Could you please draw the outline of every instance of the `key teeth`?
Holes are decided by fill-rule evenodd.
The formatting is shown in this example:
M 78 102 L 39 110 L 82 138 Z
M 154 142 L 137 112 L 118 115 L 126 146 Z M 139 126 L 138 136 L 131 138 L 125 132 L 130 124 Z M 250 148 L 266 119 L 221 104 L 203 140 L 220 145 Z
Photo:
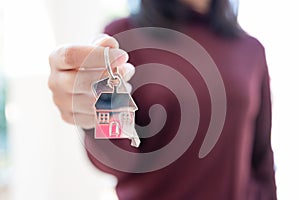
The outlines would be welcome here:
M 140 139 L 138 137 L 134 137 L 132 138 L 131 139 L 131 146 L 136 147 L 136 148 L 139 147 L 140 143 Z
M 135 129 L 134 129 L 132 134 L 131 141 L 131 146 L 138 147 L 139 147 L 139 146 L 141 142 Z

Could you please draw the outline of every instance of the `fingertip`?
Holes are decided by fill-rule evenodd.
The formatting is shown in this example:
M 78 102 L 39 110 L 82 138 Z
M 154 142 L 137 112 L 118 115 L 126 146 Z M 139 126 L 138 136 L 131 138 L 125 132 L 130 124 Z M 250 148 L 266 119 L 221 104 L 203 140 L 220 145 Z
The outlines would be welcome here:
M 111 63 L 111 67 L 114 68 L 119 66 L 127 62 L 129 58 L 128 53 L 121 49 L 110 49 L 109 54 L 110 59 Z
M 135 73 L 135 68 L 132 64 L 128 63 L 127 63 L 125 64 L 124 65 L 124 72 L 123 77 L 125 81 L 129 81 L 133 76 Z
M 132 92 L 132 85 L 130 83 L 126 82 L 125 85 L 127 92 L 130 93 Z

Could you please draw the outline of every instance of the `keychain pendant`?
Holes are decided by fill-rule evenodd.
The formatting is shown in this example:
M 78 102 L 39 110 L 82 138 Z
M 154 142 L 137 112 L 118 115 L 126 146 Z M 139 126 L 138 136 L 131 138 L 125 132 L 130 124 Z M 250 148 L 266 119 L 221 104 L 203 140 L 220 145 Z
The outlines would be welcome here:
M 135 113 L 138 109 L 133 99 L 130 94 L 126 90 L 124 83 L 121 77 L 118 73 L 113 74 L 110 65 L 108 53 L 109 51 L 109 47 L 104 48 L 104 57 L 106 66 L 110 77 L 99 81 L 93 84 L 92 89 L 97 98 L 95 105 L 95 112 L 96 116 L 95 121 L 95 128 L 94 139 L 117 139 L 126 138 L 131 139 L 131 145 L 137 147 L 139 146 L 140 142 L 138 135 L 135 129 Z

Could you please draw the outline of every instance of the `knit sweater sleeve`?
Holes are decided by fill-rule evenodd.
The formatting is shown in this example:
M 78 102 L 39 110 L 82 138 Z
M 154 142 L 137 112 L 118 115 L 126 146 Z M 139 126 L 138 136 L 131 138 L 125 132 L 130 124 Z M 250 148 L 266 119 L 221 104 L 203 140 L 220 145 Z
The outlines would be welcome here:
M 276 190 L 274 170 L 274 166 L 273 153 L 271 145 L 271 133 L 272 111 L 271 99 L 270 84 L 270 80 L 267 66 L 265 60 L 264 53 L 263 55 L 263 64 L 264 68 L 262 77 L 261 90 L 261 98 L 258 115 L 257 114 L 256 120 L 254 141 L 252 159 L 252 166 L 253 176 L 255 179 L 254 181 L 260 185 L 258 189 L 257 195 L 259 196 L 259 199 L 277 199 L 276 194 Z

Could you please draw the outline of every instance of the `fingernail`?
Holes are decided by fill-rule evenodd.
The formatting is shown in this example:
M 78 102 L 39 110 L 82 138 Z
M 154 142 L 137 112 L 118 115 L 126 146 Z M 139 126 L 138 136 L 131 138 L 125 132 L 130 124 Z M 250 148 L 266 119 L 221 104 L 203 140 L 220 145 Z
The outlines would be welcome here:
M 102 33 L 104 34 L 100 34 L 96 36 L 91 40 L 91 44 L 97 45 L 98 44 L 104 40 L 105 39 L 111 37 L 109 35 Z
M 124 50 L 118 49 L 110 49 L 109 53 L 111 64 L 114 64 L 112 63 L 119 65 L 123 63 L 126 63 L 128 59 L 128 54 Z

